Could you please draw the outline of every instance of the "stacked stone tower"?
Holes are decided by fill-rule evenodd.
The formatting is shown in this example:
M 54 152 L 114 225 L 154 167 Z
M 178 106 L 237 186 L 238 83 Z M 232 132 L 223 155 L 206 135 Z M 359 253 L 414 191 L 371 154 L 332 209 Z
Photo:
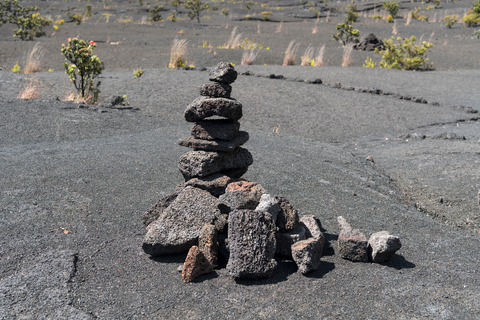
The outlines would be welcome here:
M 179 139 L 178 144 L 194 149 L 181 156 L 178 166 L 188 185 L 188 181 L 194 179 L 190 184 L 203 189 L 211 189 L 215 187 L 205 187 L 206 182 L 211 186 L 212 181 L 227 181 L 240 178 L 248 169 L 253 162 L 252 156 L 248 150 L 239 147 L 248 141 L 249 137 L 247 132 L 239 130 L 240 126 L 238 121 L 242 116 L 242 104 L 230 96 L 232 89 L 231 84 L 237 79 L 237 73 L 231 64 L 221 63 L 210 72 L 210 82 L 200 86 L 200 97 L 194 100 L 187 108 L 185 112 L 186 121 L 194 123 L 191 132 L 191 137 Z M 216 190 L 207 190 L 214 194 Z

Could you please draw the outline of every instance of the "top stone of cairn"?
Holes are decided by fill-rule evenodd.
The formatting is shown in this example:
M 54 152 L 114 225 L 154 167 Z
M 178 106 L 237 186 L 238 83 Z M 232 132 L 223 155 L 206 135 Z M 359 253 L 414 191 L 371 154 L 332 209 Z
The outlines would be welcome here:
M 212 81 L 229 84 L 233 83 L 236 79 L 237 77 L 237 73 L 232 65 L 228 63 L 224 62 L 223 62 L 221 63 L 220 63 L 214 68 L 210 71 L 209 76 L 211 81 Z

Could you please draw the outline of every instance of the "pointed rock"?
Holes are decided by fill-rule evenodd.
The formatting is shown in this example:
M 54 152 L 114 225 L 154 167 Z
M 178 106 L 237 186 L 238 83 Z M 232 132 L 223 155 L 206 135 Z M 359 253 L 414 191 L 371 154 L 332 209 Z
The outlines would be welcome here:
M 387 231 L 380 231 L 372 234 L 368 242 L 369 252 L 371 256 L 372 261 L 378 263 L 384 262 L 390 259 L 402 246 L 400 240 L 397 236 L 392 235 Z
M 236 79 L 237 77 L 237 73 L 234 68 L 233 65 L 225 62 L 221 62 L 215 67 L 211 70 L 209 74 L 211 82 L 212 81 L 219 82 L 229 84 L 233 83 Z
M 271 194 L 264 193 L 261 197 L 259 203 L 255 209 L 255 211 L 261 211 L 270 213 L 272 216 L 273 221 L 276 223 L 277 217 L 280 210 L 280 205 L 279 207 L 278 199 L 270 195 Z
M 344 259 L 350 260 L 354 262 L 368 262 L 368 254 L 367 249 L 368 243 L 366 238 L 364 234 L 357 229 L 352 229 L 345 219 L 342 216 L 338 216 L 338 221 L 340 232 L 338 239 L 338 247 L 340 256 Z
M 211 264 L 215 268 L 218 264 L 218 253 L 219 247 L 217 235 L 217 231 L 215 225 L 205 224 L 201 231 L 198 242 L 198 247 L 205 257 Z
M 182 273 L 182 277 L 185 282 L 191 282 L 197 277 L 201 275 L 213 272 L 212 266 L 208 260 L 200 250 L 197 246 L 192 246 L 189 251 L 186 258 L 183 268 Z
M 186 121 L 190 122 L 194 122 L 202 120 L 209 117 L 216 116 L 222 117 L 231 120 L 239 120 L 242 116 L 242 104 L 236 100 L 223 98 L 219 98 L 199 97 L 190 104 L 185 111 L 185 117 Z
M 322 243 L 322 247 L 324 246 L 325 242 L 325 237 L 322 231 L 321 230 L 321 223 L 319 218 L 313 215 L 305 215 L 300 218 L 300 222 L 304 224 L 308 231 L 307 238 L 311 237 L 319 239 Z
M 290 204 L 288 200 L 282 197 L 278 197 L 277 199 L 279 203 L 280 209 L 277 219 L 276 223 L 281 232 L 285 232 L 286 231 L 291 230 L 298 224 L 299 220 L 298 211 Z

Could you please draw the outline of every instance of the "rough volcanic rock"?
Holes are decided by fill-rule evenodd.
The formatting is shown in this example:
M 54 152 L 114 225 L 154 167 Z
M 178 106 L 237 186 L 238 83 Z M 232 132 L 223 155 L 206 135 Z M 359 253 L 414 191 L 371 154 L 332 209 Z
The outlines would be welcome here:
M 231 95 L 232 88 L 229 84 L 217 82 L 210 82 L 212 83 L 207 83 L 200 86 L 199 91 L 200 89 L 200 94 L 201 96 L 212 97 L 217 97 L 230 98 L 230 93 Z
M 198 241 L 198 247 L 205 257 L 211 264 L 215 268 L 218 264 L 218 244 L 217 231 L 215 225 L 205 224 L 200 233 Z
M 285 232 L 276 232 L 276 254 L 281 255 L 287 257 L 292 257 L 291 246 L 295 243 L 299 241 L 307 239 L 307 229 L 301 224 L 297 224 L 293 229 Z
M 229 237 L 228 235 L 230 254 L 227 269 L 230 275 L 236 278 L 258 278 L 270 276 L 276 266 L 276 262 L 274 258 L 276 244 L 275 235 L 275 225 L 270 214 L 265 212 L 257 212 L 253 210 L 244 209 L 232 211 L 229 216 Z
M 291 246 L 291 250 L 293 259 L 297 265 L 299 271 L 303 274 L 319 269 L 321 265 L 321 258 L 323 251 L 323 245 L 319 238 L 310 238 L 308 239 L 299 241 L 295 243 Z
M 237 136 L 230 141 L 220 140 L 210 140 L 196 139 L 193 137 L 181 138 L 176 142 L 180 145 L 198 150 L 213 151 L 217 151 L 230 152 L 247 142 L 249 138 L 249 134 L 244 131 L 240 131 Z
M 277 198 L 280 208 L 276 223 L 281 232 L 285 232 L 286 231 L 291 230 L 298 224 L 299 220 L 298 211 L 290 204 L 288 200 L 282 197 Z
M 192 102 L 187 108 L 184 113 L 186 121 L 190 122 L 194 122 L 202 120 L 209 117 L 216 116 L 222 117 L 226 118 L 230 120 L 239 120 L 242 116 L 242 104 L 236 100 L 224 98 L 219 98 L 199 97 Z
M 370 33 L 370 34 L 362 36 L 358 44 L 357 43 L 354 47 L 355 50 L 366 51 L 374 51 L 377 47 L 380 51 L 385 49 L 385 47 L 382 41 L 377 38 L 373 33 Z
M 182 271 L 182 277 L 185 282 L 191 282 L 197 277 L 201 275 L 213 272 L 213 268 L 209 261 L 200 250 L 197 246 L 192 246 L 189 251 L 186 258 Z
M 339 215 L 338 220 L 340 231 L 338 239 L 338 247 L 340 256 L 344 259 L 350 260 L 354 262 L 368 262 L 368 254 L 367 250 L 368 244 L 367 240 L 364 234 L 357 229 L 352 229 L 345 219 Z
M 233 182 L 228 185 L 224 194 L 219 197 L 219 208 L 222 213 L 227 213 L 233 210 L 238 209 L 255 209 L 258 205 L 263 194 L 267 192 L 265 190 L 260 184 L 256 183 L 247 181 L 240 181 L 236 182 Z
M 178 195 L 179 192 L 175 191 L 175 192 L 162 198 L 153 206 L 147 211 L 143 214 L 142 220 L 144 225 L 147 226 L 152 222 L 156 220 L 169 205 L 175 200 Z
M 255 209 L 255 211 L 261 211 L 270 213 L 272 216 L 273 221 L 276 223 L 277 217 L 280 210 L 280 207 L 277 198 L 274 197 L 269 194 L 265 193 L 261 196 L 259 203 Z
M 230 141 L 236 137 L 239 133 L 240 123 L 236 121 L 221 119 L 210 119 L 196 122 L 191 130 L 191 134 L 194 138 L 206 140 L 217 140 L 217 139 Z
M 218 199 L 213 196 L 208 192 L 197 188 L 190 187 L 186 187 L 160 216 L 156 221 L 149 225 L 149 229 L 146 234 L 143 243 L 143 250 L 148 254 L 155 256 L 163 254 L 178 253 L 187 251 L 192 245 L 196 244 L 202 228 L 206 224 L 212 224 L 220 215 L 218 208 Z
M 237 77 L 237 73 L 233 66 L 233 65 L 223 62 L 221 63 L 220 63 L 210 71 L 209 75 L 209 79 L 212 81 L 224 83 L 229 84 L 233 83 L 236 79 Z
M 184 186 L 190 186 L 198 188 L 210 192 L 213 196 L 217 197 L 223 194 L 228 184 L 234 180 L 232 178 L 226 175 L 219 173 L 208 176 L 195 178 L 189 180 L 185 182 Z
M 390 259 L 402 246 L 400 240 L 397 236 L 392 235 L 387 231 L 380 231 L 372 234 L 368 242 L 368 250 L 370 254 L 372 261 L 378 263 L 384 262 Z
M 300 222 L 304 224 L 308 231 L 307 238 L 311 237 L 319 239 L 322 243 L 322 249 L 325 242 L 325 237 L 322 231 L 321 230 L 321 223 L 319 218 L 313 215 L 305 215 L 300 218 Z
M 221 257 L 223 257 L 225 261 L 228 261 L 230 252 L 229 251 L 229 246 L 228 235 L 226 234 L 218 234 L 219 248 L 219 253 Z
M 205 177 L 215 173 L 224 172 L 234 169 L 243 169 L 253 163 L 253 158 L 249 151 L 240 147 L 232 152 L 217 152 L 195 151 L 191 151 L 181 156 L 179 162 L 178 166 L 186 181 L 196 177 Z

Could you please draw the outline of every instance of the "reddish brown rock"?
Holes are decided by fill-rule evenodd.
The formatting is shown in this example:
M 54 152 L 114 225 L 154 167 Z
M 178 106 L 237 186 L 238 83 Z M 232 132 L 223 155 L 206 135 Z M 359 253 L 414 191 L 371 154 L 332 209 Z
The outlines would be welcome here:
M 240 209 L 255 209 L 258 205 L 260 201 L 261 197 L 266 191 L 260 184 L 246 181 L 239 181 L 237 182 L 233 182 L 228 185 L 224 194 L 219 197 L 219 208 L 223 213 L 227 213 L 233 210 Z
M 277 198 L 280 208 L 280 210 L 276 222 L 277 226 L 281 232 L 285 232 L 293 229 L 299 222 L 298 211 L 290 204 L 288 200 L 282 197 Z
M 350 260 L 354 262 L 368 262 L 368 242 L 364 234 L 357 229 L 352 229 L 345 219 L 342 216 L 338 217 L 338 221 L 340 232 L 338 239 L 338 247 L 340 256 L 344 259 Z
M 217 235 L 217 231 L 214 225 L 209 224 L 205 224 L 201 231 L 198 242 L 198 246 L 200 250 L 213 267 L 216 267 L 218 264 L 218 253 L 219 247 Z
M 203 274 L 207 274 L 213 272 L 213 268 L 209 261 L 199 249 L 197 246 L 192 246 L 189 251 L 186 258 L 183 268 L 182 273 L 182 277 L 185 282 L 191 282 L 197 277 Z

